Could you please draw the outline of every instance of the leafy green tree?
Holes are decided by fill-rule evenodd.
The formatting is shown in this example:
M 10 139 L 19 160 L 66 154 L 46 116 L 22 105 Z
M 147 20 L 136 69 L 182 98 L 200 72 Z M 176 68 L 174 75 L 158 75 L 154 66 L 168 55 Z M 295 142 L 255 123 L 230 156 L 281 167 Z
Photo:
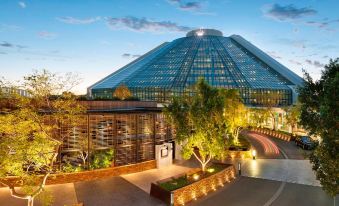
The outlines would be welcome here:
M 42 196 L 38 199 L 48 199 L 43 194 L 44 188 L 49 175 L 55 171 L 54 163 L 62 140 L 56 138 L 55 133 L 59 130 L 62 123 L 66 122 L 72 125 L 76 125 L 84 108 L 78 104 L 74 95 L 67 91 L 77 84 L 73 81 L 77 79 L 74 75 L 70 74 L 62 76 L 51 73 L 46 70 L 36 71 L 31 75 L 25 77 L 22 88 L 29 92 L 29 97 L 24 97 L 15 92 L 17 88 L 10 85 L 0 86 L 10 88 L 13 92 L 0 96 L 0 102 L 6 102 L 6 104 L 0 104 L 3 112 L 0 116 L 0 182 L 9 187 L 13 197 L 19 198 L 27 200 L 29 206 L 33 205 L 35 197 Z M 17 176 L 24 191 L 20 192 L 16 191 L 15 185 L 5 179 L 8 176 Z
M 339 124 L 339 99 L 338 95 L 339 87 L 339 57 L 335 60 L 331 60 L 329 64 L 325 66 L 325 70 L 323 70 L 320 80 L 314 81 L 307 72 L 304 72 L 304 85 L 299 90 L 299 97 L 301 104 L 301 108 L 300 121 L 301 125 L 313 135 L 317 135 L 321 137 L 321 140 L 318 147 L 313 152 L 310 157 L 310 160 L 317 177 L 326 192 L 332 196 L 339 194 L 339 138 L 339 130 L 338 132 Z
M 185 159 L 189 159 L 193 155 L 200 163 L 203 171 L 205 171 L 206 165 L 214 158 L 222 158 L 225 152 L 225 134 L 227 130 L 223 115 L 223 111 L 225 106 L 225 92 L 220 89 L 210 87 L 203 79 L 200 79 L 195 86 L 193 96 L 188 97 L 188 96 L 174 98 L 171 104 L 165 107 L 165 113 L 168 120 L 175 128 L 178 142 L 183 144 L 182 154 Z
M 256 108 L 250 108 L 249 111 L 249 125 L 253 127 L 260 127 L 262 128 L 269 115 L 266 109 Z
M 286 113 L 285 119 L 286 119 L 287 124 L 291 126 L 292 134 L 294 134 L 294 130 L 297 125 L 298 125 L 300 117 L 300 112 L 301 106 L 299 100 L 296 104 L 285 108 L 284 109 Z
M 254 102 L 264 107 L 264 110 L 266 110 L 266 114 L 271 118 L 272 122 L 272 129 L 275 130 L 276 130 L 276 117 L 275 106 L 276 108 L 278 104 L 279 106 L 280 101 L 282 98 L 282 93 L 280 93 L 277 91 L 269 91 L 266 93 L 262 93 L 258 92 L 254 93 L 251 94 L 251 97 L 257 101 Z
M 235 144 L 239 144 L 238 138 L 240 133 L 242 129 L 248 126 L 248 115 L 247 117 L 248 112 L 244 104 L 243 103 L 238 91 L 233 89 L 229 89 L 231 90 L 224 90 L 225 94 L 225 102 L 224 113 L 223 113 L 226 123 L 228 127 L 228 131 L 231 135 Z

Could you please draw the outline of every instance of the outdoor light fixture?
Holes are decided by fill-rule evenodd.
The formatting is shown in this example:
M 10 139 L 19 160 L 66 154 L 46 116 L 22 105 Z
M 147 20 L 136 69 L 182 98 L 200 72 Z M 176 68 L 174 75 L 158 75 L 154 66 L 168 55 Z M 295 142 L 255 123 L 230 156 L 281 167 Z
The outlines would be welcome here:
M 194 174 L 192 177 L 193 177 L 193 179 L 197 181 L 198 180 L 200 176 L 198 174 Z
M 252 156 L 254 161 L 256 158 L 256 154 L 257 154 L 256 150 L 252 150 Z
M 210 173 L 212 173 L 216 170 L 213 168 L 208 168 L 207 171 Z
M 201 29 L 198 31 L 196 31 L 196 35 L 199 36 L 203 36 L 204 35 L 204 31 Z

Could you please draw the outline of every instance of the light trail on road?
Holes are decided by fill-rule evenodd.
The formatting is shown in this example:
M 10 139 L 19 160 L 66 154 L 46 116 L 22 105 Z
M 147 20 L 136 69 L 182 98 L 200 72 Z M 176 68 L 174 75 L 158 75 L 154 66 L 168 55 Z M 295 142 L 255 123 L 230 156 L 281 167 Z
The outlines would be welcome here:
M 273 142 L 268 138 L 262 135 L 253 133 L 248 133 L 248 135 L 256 140 L 263 146 L 265 154 L 277 154 L 277 156 L 280 152 L 276 144 Z

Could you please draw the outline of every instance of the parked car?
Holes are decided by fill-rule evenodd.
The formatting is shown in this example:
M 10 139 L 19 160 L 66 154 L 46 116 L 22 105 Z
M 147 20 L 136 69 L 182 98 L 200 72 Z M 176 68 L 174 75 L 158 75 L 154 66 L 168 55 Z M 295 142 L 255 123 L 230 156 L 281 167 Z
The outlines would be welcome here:
M 308 136 L 297 136 L 295 139 L 295 144 L 303 149 L 310 150 L 314 149 L 316 145 L 317 145 L 315 141 L 314 141 Z

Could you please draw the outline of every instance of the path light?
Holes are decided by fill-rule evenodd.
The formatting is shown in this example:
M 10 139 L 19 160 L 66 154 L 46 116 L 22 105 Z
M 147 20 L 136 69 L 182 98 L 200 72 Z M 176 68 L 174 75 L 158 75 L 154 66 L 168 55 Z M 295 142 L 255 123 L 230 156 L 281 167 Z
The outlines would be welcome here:
M 252 156 L 254 161 L 256 158 L 256 154 L 257 154 L 256 150 L 252 150 Z
M 213 168 L 208 168 L 207 171 L 210 173 L 212 173 L 216 170 Z
M 198 174 L 194 174 L 193 177 L 193 178 L 195 181 L 199 180 L 199 176 L 200 177 Z

